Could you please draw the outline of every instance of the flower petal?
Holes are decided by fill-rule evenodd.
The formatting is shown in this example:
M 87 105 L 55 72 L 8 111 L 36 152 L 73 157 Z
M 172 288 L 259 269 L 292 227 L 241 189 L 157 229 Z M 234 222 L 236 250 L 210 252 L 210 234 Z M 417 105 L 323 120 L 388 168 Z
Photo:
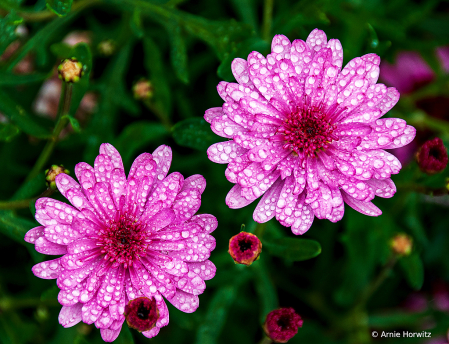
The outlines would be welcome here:
M 35 276 L 44 279 L 57 279 L 61 271 L 61 266 L 60 259 L 62 258 L 58 258 L 56 259 L 55 259 L 39 263 L 33 266 L 32 271 Z
M 177 290 L 175 295 L 174 295 L 172 299 L 168 300 L 173 306 L 182 311 L 186 313 L 191 313 L 195 311 L 198 307 L 199 305 L 199 300 L 198 296 L 190 294 L 187 293 L 180 290 Z
M 223 115 L 223 112 L 222 107 L 214 107 L 214 108 L 207 109 L 205 113 L 204 118 L 206 121 L 206 122 L 211 123 L 214 118 Z
M 207 151 L 208 158 L 212 161 L 217 163 L 224 164 L 229 163 L 233 159 L 247 152 L 248 150 L 242 147 L 233 141 L 227 141 L 216 143 L 210 146 Z
M 24 239 L 26 242 L 34 244 L 37 239 L 44 236 L 44 231 L 45 227 L 43 226 L 39 226 L 29 230 L 25 235 Z
M 67 253 L 67 247 L 64 245 L 55 244 L 55 243 L 49 241 L 44 237 L 39 237 L 35 242 L 35 248 L 37 252 L 49 255 L 59 255 Z
M 189 270 L 190 270 L 194 272 L 204 280 L 208 280 L 212 279 L 215 275 L 216 271 L 216 267 L 215 266 L 210 260 L 205 260 L 207 261 L 197 262 L 191 262 L 187 263 Z
M 152 154 L 153 158 L 156 162 L 157 164 L 156 175 L 157 180 L 161 181 L 162 180 L 166 177 L 170 167 L 172 159 L 172 152 L 170 147 L 165 145 L 160 145 Z
M 320 51 L 323 48 L 327 45 L 327 37 L 323 30 L 315 29 L 308 35 L 306 42 L 310 49 L 316 52 Z
M 82 319 L 82 312 L 81 310 L 83 305 L 80 303 L 78 303 L 72 306 L 64 306 L 62 307 L 58 318 L 59 322 L 63 327 L 68 328 L 73 326 L 80 322 Z
M 357 211 L 363 214 L 370 216 L 378 216 L 382 214 L 382 211 L 378 208 L 371 202 L 365 202 L 357 200 L 354 198 L 348 195 L 346 192 L 342 191 L 342 196 L 346 204 L 347 204 L 352 208 Z
M 268 221 L 273 218 L 276 214 L 276 205 L 278 201 L 281 191 L 284 185 L 284 181 L 279 177 L 263 196 L 256 207 L 253 214 L 253 218 L 256 222 L 263 223 Z

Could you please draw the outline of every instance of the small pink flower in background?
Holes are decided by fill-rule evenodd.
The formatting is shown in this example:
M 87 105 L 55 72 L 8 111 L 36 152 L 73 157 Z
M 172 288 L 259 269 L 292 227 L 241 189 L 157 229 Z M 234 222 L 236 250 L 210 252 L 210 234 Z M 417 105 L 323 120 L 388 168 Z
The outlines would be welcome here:
M 257 52 L 252 52 L 246 60 L 238 58 L 232 62 L 232 71 L 238 83 L 219 82 L 218 92 L 225 102 L 222 107 L 207 110 L 204 117 L 216 134 L 229 140 L 215 144 L 208 148 L 209 159 L 217 163 L 229 164 L 225 174 L 229 181 L 236 184 L 227 195 L 226 202 L 230 208 L 242 208 L 263 195 L 253 214 L 254 221 L 265 222 L 274 217 L 283 225 L 291 228 L 294 234 L 303 234 L 309 229 L 315 217 L 335 222 L 342 219 L 344 212 L 344 202 L 361 213 L 376 217 L 382 213 L 371 201 L 376 195 L 380 197 L 392 197 L 397 189 L 389 177 L 402 169 L 399 160 L 383 150 L 401 147 L 411 142 L 415 136 L 415 129 L 401 119 L 393 118 L 379 119 L 395 105 L 399 98 L 398 90 L 377 83 L 380 59 L 375 53 L 352 59 L 342 71 L 343 50 L 339 41 L 335 39 L 328 40 L 324 32 L 316 29 L 310 33 L 306 42 L 297 39 L 292 43 L 283 35 L 276 35 L 272 42 L 272 53 L 266 58 Z
M 421 146 L 416 154 L 416 158 L 419 166 L 422 171 L 430 175 L 442 172 L 446 168 L 448 161 L 448 156 L 447 151 L 441 139 L 437 137 L 433 139 L 428 141 L 427 141 Z
M 201 204 L 201 195 L 207 185 L 202 175 L 194 175 L 186 179 L 177 171 L 167 176 L 172 157 L 171 149 L 167 146 L 160 146 L 152 154 L 142 153 L 134 162 L 126 179 L 121 156 L 111 144 L 102 144 L 94 168 L 83 162 L 76 165 L 75 172 L 80 184 L 66 174 L 56 176 L 56 183 L 61 194 L 69 200 L 73 206 L 48 198 L 39 198 L 36 203 L 36 220 L 42 225 L 30 230 L 25 237 L 26 242 L 34 243 L 37 251 L 44 254 L 64 256 L 33 266 L 32 271 L 38 278 L 57 279 L 57 285 L 61 290 L 57 299 L 63 305 L 59 317 L 59 323 L 65 327 L 70 327 L 82 321 L 100 328 L 103 340 L 110 342 L 116 339 L 125 320 L 125 306 L 133 307 L 132 300 L 143 297 L 156 304 L 158 317 L 154 327 L 141 333 L 148 338 L 156 336 L 161 328 L 169 323 L 167 307 L 162 296 L 180 310 L 187 313 L 194 312 L 199 304 L 199 296 L 205 289 L 205 281 L 215 276 L 215 265 L 207 259 L 215 246 L 215 239 L 209 234 L 217 228 L 217 218 L 208 214 L 195 215 Z
M 0 57 L 0 63 L 6 61 L 14 55 L 17 50 L 21 47 L 23 43 L 19 39 L 28 36 L 28 31 L 27 27 L 23 25 L 18 25 L 15 31 L 16 35 L 18 39 L 14 41 L 6 48 L 4 52 Z M 27 54 L 24 58 L 15 65 L 12 71 L 17 74 L 29 74 L 33 72 L 34 68 L 34 59 L 31 54 Z
M 383 61 L 380 68 L 380 79 L 389 85 L 394 87 L 401 93 L 409 93 L 426 84 L 432 81 L 435 76 L 435 74 L 418 52 L 411 51 L 413 52 L 401 52 L 397 55 L 395 63 L 393 65 Z

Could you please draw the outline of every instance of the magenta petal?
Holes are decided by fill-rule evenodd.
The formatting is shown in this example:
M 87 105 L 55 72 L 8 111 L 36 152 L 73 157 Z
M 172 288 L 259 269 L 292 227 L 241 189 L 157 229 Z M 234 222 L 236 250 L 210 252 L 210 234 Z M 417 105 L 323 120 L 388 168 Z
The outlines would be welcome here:
M 152 338 L 156 336 L 160 331 L 160 329 L 159 327 L 155 327 L 151 329 L 152 330 L 142 332 L 143 335 L 148 338 Z
M 44 279 L 57 279 L 61 271 L 61 266 L 60 261 L 61 257 L 56 259 L 47 261 L 39 263 L 33 266 L 32 271 L 35 276 Z
M 189 177 L 185 179 L 182 187 L 181 192 L 190 189 L 194 189 L 198 190 L 201 194 L 203 193 L 206 187 L 206 179 L 201 175 L 197 174 Z
M 115 169 L 119 169 L 124 170 L 124 168 L 120 153 L 119 153 L 115 147 L 108 143 L 103 143 L 105 144 L 100 145 L 100 154 L 107 155 L 111 160 Z
M 173 306 L 186 313 L 191 313 L 195 311 L 198 307 L 199 305 L 199 300 L 198 296 L 186 293 L 180 290 L 177 290 L 177 291 L 173 297 L 169 300 L 168 300 Z
M 221 107 L 216 107 L 214 108 L 207 109 L 204 116 L 204 118 L 208 123 L 211 123 L 214 118 L 223 115 L 223 111 Z
M 56 244 L 47 240 L 45 237 L 41 237 L 36 240 L 35 244 L 35 248 L 37 252 L 49 255 L 59 255 L 67 253 L 67 246 L 63 245 Z
M 116 340 L 119 335 L 121 330 L 121 325 L 120 328 L 118 330 L 104 329 L 102 328 L 100 331 L 102 339 L 106 342 L 112 342 Z
M 198 276 L 204 280 L 208 280 L 212 279 L 215 275 L 216 271 L 216 267 L 215 266 L 210 260 L 206 260 L 206 261 L 199 262 L 195 262 L 187 263 L 188 266 L 191 271 L 195 272 Z
M 239 145 L 233 141 L 227 141 L 223 142 L 216 143 L 210 146 L 207 151 L 208 157 L 211 161 L 222 164 L 229 163 L 233 159 L 247 152 L 247 149 L 243 148 Z
M 44 226 L 39 226 L 29 230 L 25 235 L 24 239 L 26 242 L 34 244 L 37 239 L 44 236 Z
M 385 198 L 391 198 L 396 192 L 396 187 L 393 181 L 389 178 L 388 179 L 382 180 L 372 179 L 366 182 L 373 188 L 373 189 L 376 195 L 377 196 Z
M 265 193 L 259 202 L 253 214 L 253 218 L 256 222 L 263 223 L 268 221 L 275 216 L 276 212 L 276 205 L 278 201 L 281 191 L 284 185 L 284 181 L 279 177 L 275 183 Z
M 403 134 L 395 138 L 394 138 L 393 142 L 382 148 L 387 149 L 393 149 L 402 147 L 408 144 L 415 138 L 416 134 L 416 130 L 414 127 L 407 125 L 405 129 Z
M 156 178 L 160 181 L 166 177 L 168 172 L 171 165 L 172 157 L 172 152 L 170 147 L 163 145 L 161 145 L 154 151 L 152 155 L 157 164 L 156 174 Z
M 321 49 L 327 45 L 327 37 L 323 30 L 315 29 L 308 35 L 306 42 L 309 47 L 316 52 L 320 51 Z
M 247 61 L 243 59 L 239 58 L 235 58 L 232 62 L 231 65 L 231 69 L 234 76 L 238 83 L 245 86 L 248 85 L 252 85 L 252 83 L 249 78 L 249 75 Z
M 82 303 L 78 303 L 72 306 L 64 306 L 62 307 L 58 318 L 61 325 L 66 328 L 74 326 L 82 320 Z
M 371 216 L 378 216 L 382 214 L 381 210 L 375 206 L 372 202 L 365 202 L 357 200 L 350 196 L 342 190 L 342 195 L 344 200 L 350 207 L 359 212 L 366 215 Z
M 249 200 L 242 196 L 241 193 L 242 188 L 240 184 L 236 184 L 228 193 L 226 197 L 226 204 L 232 209 L 238 209 L 244 207 L 249 204 L 253 202 L 255 199 Z

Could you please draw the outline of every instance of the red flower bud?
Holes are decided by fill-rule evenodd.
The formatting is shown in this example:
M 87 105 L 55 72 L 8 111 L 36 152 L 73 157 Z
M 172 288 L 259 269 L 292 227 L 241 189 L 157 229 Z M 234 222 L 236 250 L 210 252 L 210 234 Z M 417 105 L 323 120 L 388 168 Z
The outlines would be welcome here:
M 424 143 L 418 151 L 416 155 L 416 158 L 419 166 L 422 171 L 428 174 L 433 174 L 438 173 L 444 170 L 448 162 L 448 158 L 447 151 L 440 138 L 435 138 Z
M 303 324 L 302 318 L 297 314 L 293 308 L 289 307 L 290 308 L 282 308 L 272 311 L 267 315 L 266 320 L 263 326 L 265 332 L 270 339 L 277 343 L 285 343 L 297 334 L 299 328 L 301 328 Z
M 142 332 L 148 331 L 154 327 L 159 317 L 159 311 L 156 304 L 156 300 L 154 298 L 150 299 L 145 297 L 140 297 L 130 301 L 125 307 L 125 315 L 128 326 Z
M 240 233 L 232 237 L 229 242 L 229 253 L 236 263 L 240 264 L 251 265 L 259 256 L 262 250 L 262 244 L 256 235 L 250 233 L 244 232 L 240 232 Z

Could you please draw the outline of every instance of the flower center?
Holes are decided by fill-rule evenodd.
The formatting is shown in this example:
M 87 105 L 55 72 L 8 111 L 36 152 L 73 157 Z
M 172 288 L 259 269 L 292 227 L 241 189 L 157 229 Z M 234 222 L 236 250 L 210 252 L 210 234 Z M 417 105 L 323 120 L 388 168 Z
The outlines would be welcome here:
M 237 243 L 239 244 L 240 251 L 243 252 L 248 250 L 252 248 L 252 242 L 248 240 L 241 240 Z
M 277 325 L 282 329 L 286 329 L 290 324 L 290 318 L 287 316 L 281 316 L 277 321 Z
M 98 237 L 101 248 L 101 253 L 105 254 L 104 260 L 107 259 L 116 266 L 123 264 L 125 268 L 132 265 L 133 261 L 146 254 L 147 245 L 148 243 L 147 234 L 144 229 L 143 226 L 124 216 L 123 216 L 117 221 L 112 223 L 106 228 L 101 231 L 99 237 Z
M 150 299 L 146 297 L 140 297 L 130 301 L 125 307 L 125 311 L 124 313 L 128 326 L 137 330 L 141 332 L 149 330 L 155 326 L 160 314 L 156 304 L 156 300 L 154 298 Z
M 285 135 L 284 143 L 285 141 L 284 149 L 290 149 L 297 154 L 304 153 L 305 156 L 313 154 L 320 149 L 325 149 L 332 140 L 339 140 L 336 136 L 332 134 L 335 129 L 335 125 L 331 124 L 319 110 L 315 108 L 305 110 L 301 109 L 297 110 L 289 115 L 285 124 L 279 128 L 278 133 Z

